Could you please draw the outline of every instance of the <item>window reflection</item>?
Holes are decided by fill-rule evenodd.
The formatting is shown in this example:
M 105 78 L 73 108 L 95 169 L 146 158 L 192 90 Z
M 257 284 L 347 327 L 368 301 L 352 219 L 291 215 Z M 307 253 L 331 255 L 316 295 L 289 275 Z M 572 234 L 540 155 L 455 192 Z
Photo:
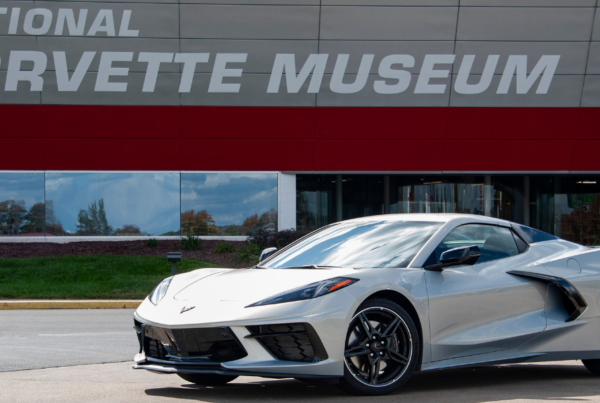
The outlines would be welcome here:
M 179 174 L 173 173 L 47 173 L 45 186 L 46 192 L 46 226 L 49 233 L 57 235 L 100 236 L 179 235 Z
M 17 236 L 21 235 L 36 236 L 44 236 L 44 173 L 0 173 L 0 236 Z
M 253 235 L 262 229 L 272 231 L 277 231 L 277 174 L 273 173 L 181 173 L 181 227 L 182 235 Z
M 368 268 L 386 268 L 407 267 L 420 249 L 436 230 L 440 227 L 442 223 L 432 222 L 402 221 L 391 221 L 383 218 L 365 222 L 352 222 L 337 224 L 316 233 L 267 262 L 265 266 L 271 268 L 297 267 L 308 265 L 339 267 Z

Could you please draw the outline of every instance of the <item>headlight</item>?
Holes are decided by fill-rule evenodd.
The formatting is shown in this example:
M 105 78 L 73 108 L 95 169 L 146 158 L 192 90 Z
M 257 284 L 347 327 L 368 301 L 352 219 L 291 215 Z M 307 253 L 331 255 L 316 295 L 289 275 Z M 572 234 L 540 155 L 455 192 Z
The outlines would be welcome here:
M 323 296 L 351 285 L 359 281 L 358 279 L 342 277 L 337 277 L 331 279 L 325 280 L 307 285 L 281 293 L 263 300 L 247 306 L 250 307 L 282 303 L 295 301 L 306 300 Z
M 165 279 L 150 293 L 149 298 L 150 302 L 157 306 L 166 293 L 173 277 L 170 277 Z

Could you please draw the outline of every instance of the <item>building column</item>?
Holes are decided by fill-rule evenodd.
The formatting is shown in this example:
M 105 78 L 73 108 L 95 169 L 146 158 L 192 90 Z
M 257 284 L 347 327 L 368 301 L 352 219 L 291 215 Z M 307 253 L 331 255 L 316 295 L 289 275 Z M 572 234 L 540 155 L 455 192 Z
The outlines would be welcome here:
M 343 213 L 342 208 L 343 210 L 342 195 L 342 174 L 337 174 L 336 177 L 336 221 L 342 221 L 343 219 Z
M 530 177 L 527 175 L 523 177 L 523 185 L 524 189 L 523 196 L 523 224 L 530 227 Z
M 383 181 L 384 189 L 384 214 L 389 214 L 390 212 L 390 175 L 384 175 Z
M 278 231 L 292 229 L 296 229 L 296 174 L 284 174 L 280 172 L 278 175 Z
M 483 192 L 484 210 L 484 215 L 487 216 L 491 216 L 492 214 L 492 192 L 491 179 L 491 175 L 485 175 L 484 178 L 484 188 Z

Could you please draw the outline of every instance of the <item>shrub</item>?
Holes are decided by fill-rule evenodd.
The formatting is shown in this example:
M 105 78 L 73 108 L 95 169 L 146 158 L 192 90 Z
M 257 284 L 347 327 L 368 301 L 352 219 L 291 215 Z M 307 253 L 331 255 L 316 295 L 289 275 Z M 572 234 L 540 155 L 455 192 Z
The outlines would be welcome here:
M 213 250 L 214 253 L 219 254 L 232 253 L 236 251 L 236 249 L 234 245 L 228 242 L 223 241 L 219 241 L 215 246 Z
M 252 241 L 248 241 L 244 246 L 237 251 L 238 256 L 237 258 L 239 262 L 249 263 L 254 265 L 258 263 L 260 254 L 264 248 L 260 243 Z
M 148 248 L 156 248 L 158 245 L 158 240 L 153 238 L 149 238 L 146 244 Z
M 202 249 L 203 245 L 201 240 L 197 237 L 190 235 L 188 235 L 180 240 L 180 244 L 182 249 L 185 250 L 197 250 Z
M 263 248 L 271 247 L 275 247 L 280 249 L 294 242 L 304 236 L 308 234 L 308 231 L 298 230 L 289 229 L 276 232 L 270 231 L 266 231 L 262 230 L 257 233 L 252 239 L 252 241 L 262 245 Z

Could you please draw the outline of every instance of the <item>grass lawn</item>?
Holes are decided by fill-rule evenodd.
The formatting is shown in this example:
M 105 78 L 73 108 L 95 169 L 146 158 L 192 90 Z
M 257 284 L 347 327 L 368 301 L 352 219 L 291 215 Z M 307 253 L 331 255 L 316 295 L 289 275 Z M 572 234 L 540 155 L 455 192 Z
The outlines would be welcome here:
M 0 258 L 0 299 L 144 299 L 162 279 L 170 276 L 172 264 L 167 262 L 165 257 L 97 255 L 98 256 L 76 256 L 33 258 Z M 184 259 L 181 263 L 177 263 L 178 273 L 214 266 L 200 261 Z

